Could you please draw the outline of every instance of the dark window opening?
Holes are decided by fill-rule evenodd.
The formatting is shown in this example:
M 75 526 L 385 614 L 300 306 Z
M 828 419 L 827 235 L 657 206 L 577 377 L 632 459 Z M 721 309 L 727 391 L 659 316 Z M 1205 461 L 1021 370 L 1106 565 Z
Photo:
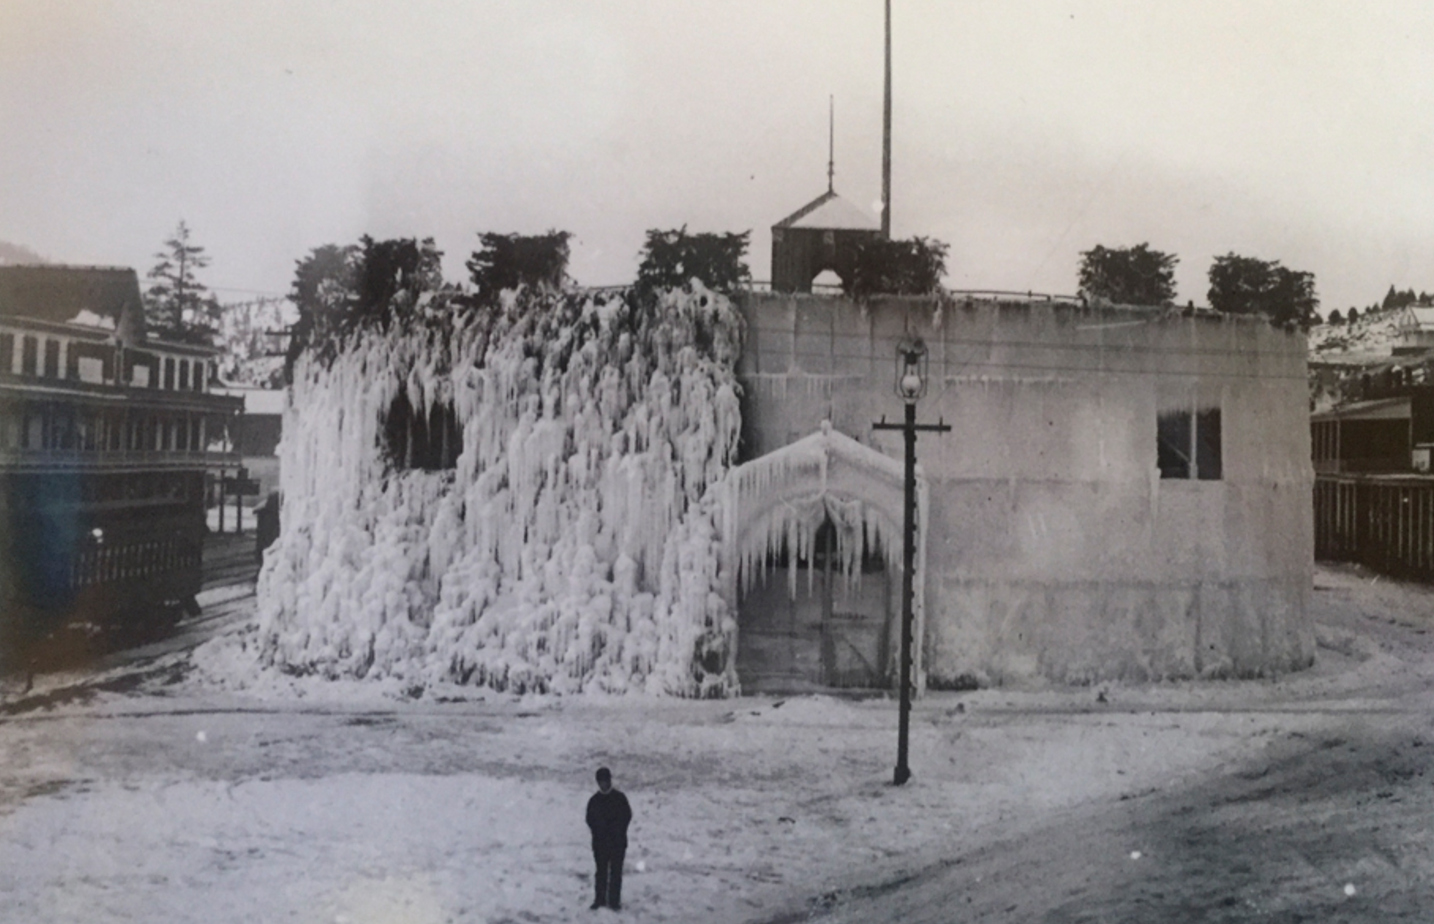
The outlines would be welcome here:
M 60 409 L 51 419 L 50 435 L 51 439 L 49 448 L 56 450 L 69 451 L 77 448 L 78 427 L 72 410 L 67 409 Z
M 190 370 L 190 363 L 187 361 L 182 361 L 179 366 L 179 390 L 189 390 Z
M 1157 422 L 1157 459 L 1161 477 L 1171 479 L 1221 480 L 1222 476 L 1221 412 L 1218 407 L 1195 411 L 1176 411 L 1159 414 Z
M 164 390 L 174 390 L 175 386 L 175 360 L 172 358 L 165 358 L 163 368 L 164 381 L 163 386 Z
M 60 378 L 60 364 L 59 357 L 60 345 L 57 340 L 47 339 L 45 343 L 44 356 L 44 376 L 50 378 Z
M 399 470 L 441 471 L 454 468 L 462 448 L 462 431 L 451 402 L 435 402 L 426 414 L 415 410 L 401 391 L 391 404 L 383 423 L 385 450 L 392 465 Z
M 24 336 L 22 340 L 22 374 L 34 377 L 37 373 L 38 351 L 38 339 L 31 336 Z
M 14 372 L 14 334 L 4 333 L 0 335 L 0 373 L 7 374 Z

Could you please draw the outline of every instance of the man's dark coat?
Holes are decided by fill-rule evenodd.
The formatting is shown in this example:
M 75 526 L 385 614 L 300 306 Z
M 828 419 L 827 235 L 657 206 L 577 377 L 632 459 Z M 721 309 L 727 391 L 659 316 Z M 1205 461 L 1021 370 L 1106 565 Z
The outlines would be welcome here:
M 587 803 L 586 822 L 592 833 L 593 849 L 625 849 L 627 845 L 627 829 L 632 817 L 630 805 L 624 794 L 616 789 L 610 789 L 607 793 L 599 792 L 594 794 Z

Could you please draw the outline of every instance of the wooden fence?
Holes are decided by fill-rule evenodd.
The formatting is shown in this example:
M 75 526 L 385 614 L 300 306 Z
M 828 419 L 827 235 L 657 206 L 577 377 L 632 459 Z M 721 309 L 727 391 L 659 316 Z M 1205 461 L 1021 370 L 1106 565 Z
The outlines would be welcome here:
M 1317 475 L 1314 492 L 1315 558 L 1334 561 L 1355 561 L 1389 575 L 1434 580 L 1434 477 L 1396 476 Z

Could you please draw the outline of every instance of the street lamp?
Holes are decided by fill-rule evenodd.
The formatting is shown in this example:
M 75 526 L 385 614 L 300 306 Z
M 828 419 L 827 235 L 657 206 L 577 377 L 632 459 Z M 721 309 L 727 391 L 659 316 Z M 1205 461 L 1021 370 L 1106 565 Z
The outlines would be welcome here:
M 899 343 L 896 353 L 896 394 L 904 400 L 909 408 L 918 400 L 925 395 L 927 372 L 927 349 L 922 339 L 917 338 Z
M 897 345 L 895 390 L 906 406 L 903 424 L 888 424 L 884 420 L 874 425 L 875 429 L 900 429 L 904 432 L 905 453 L 901 644 L 900 649 L 900 703 L 897 764 L 894 775 L 894 785 L 903 785 L 911 776 L 908 760 L 909 720 L 911 704 L 914 607 L 914 578 L 916 535 L 915 444 L 918 431 L 948 432 L 951 428 L 943 423 L 920 425 L 916 423 L 916 402 L 926 394 L 928 380 L 927 349 L 920 337 L 903 341 Z

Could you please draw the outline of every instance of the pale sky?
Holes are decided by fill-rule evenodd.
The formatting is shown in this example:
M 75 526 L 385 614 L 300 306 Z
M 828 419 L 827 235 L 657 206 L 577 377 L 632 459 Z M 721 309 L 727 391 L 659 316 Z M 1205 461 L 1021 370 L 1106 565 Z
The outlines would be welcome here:
M 836 97 L 836 191 L 873 212 L 880 194 L 882 0 L 471 0 L 451 2 L 0 0 L 0 237 L 57 261 L 150 267 L 154 251 L 182 217 L 214 261 L 203 278 L 226 299 L 288 291 L 294 262 L 312 247 L 359 237 L 435 236 L 454 280 L 482 231 L 573 231 L 572 275 L 587 285 L 630 282 L 645 228 L 753 232 L 749 262 L 757 279 L 768 278 L 771 225 L 826 189 L 828 94 Z M 932 235 L 950 243 L 949 285 L 1073 293 L 1080 250 L 1143 243 L 1179 255 L 1178 298 L 1204 303 L 1211 258 L 1232 251 L 1315 272 L 1323 310 L 1370 305 L 1389 287 L 1434 289 L 1434 3 L 1225 0 L 1122 2 L 894 0 L 894 236 Z

